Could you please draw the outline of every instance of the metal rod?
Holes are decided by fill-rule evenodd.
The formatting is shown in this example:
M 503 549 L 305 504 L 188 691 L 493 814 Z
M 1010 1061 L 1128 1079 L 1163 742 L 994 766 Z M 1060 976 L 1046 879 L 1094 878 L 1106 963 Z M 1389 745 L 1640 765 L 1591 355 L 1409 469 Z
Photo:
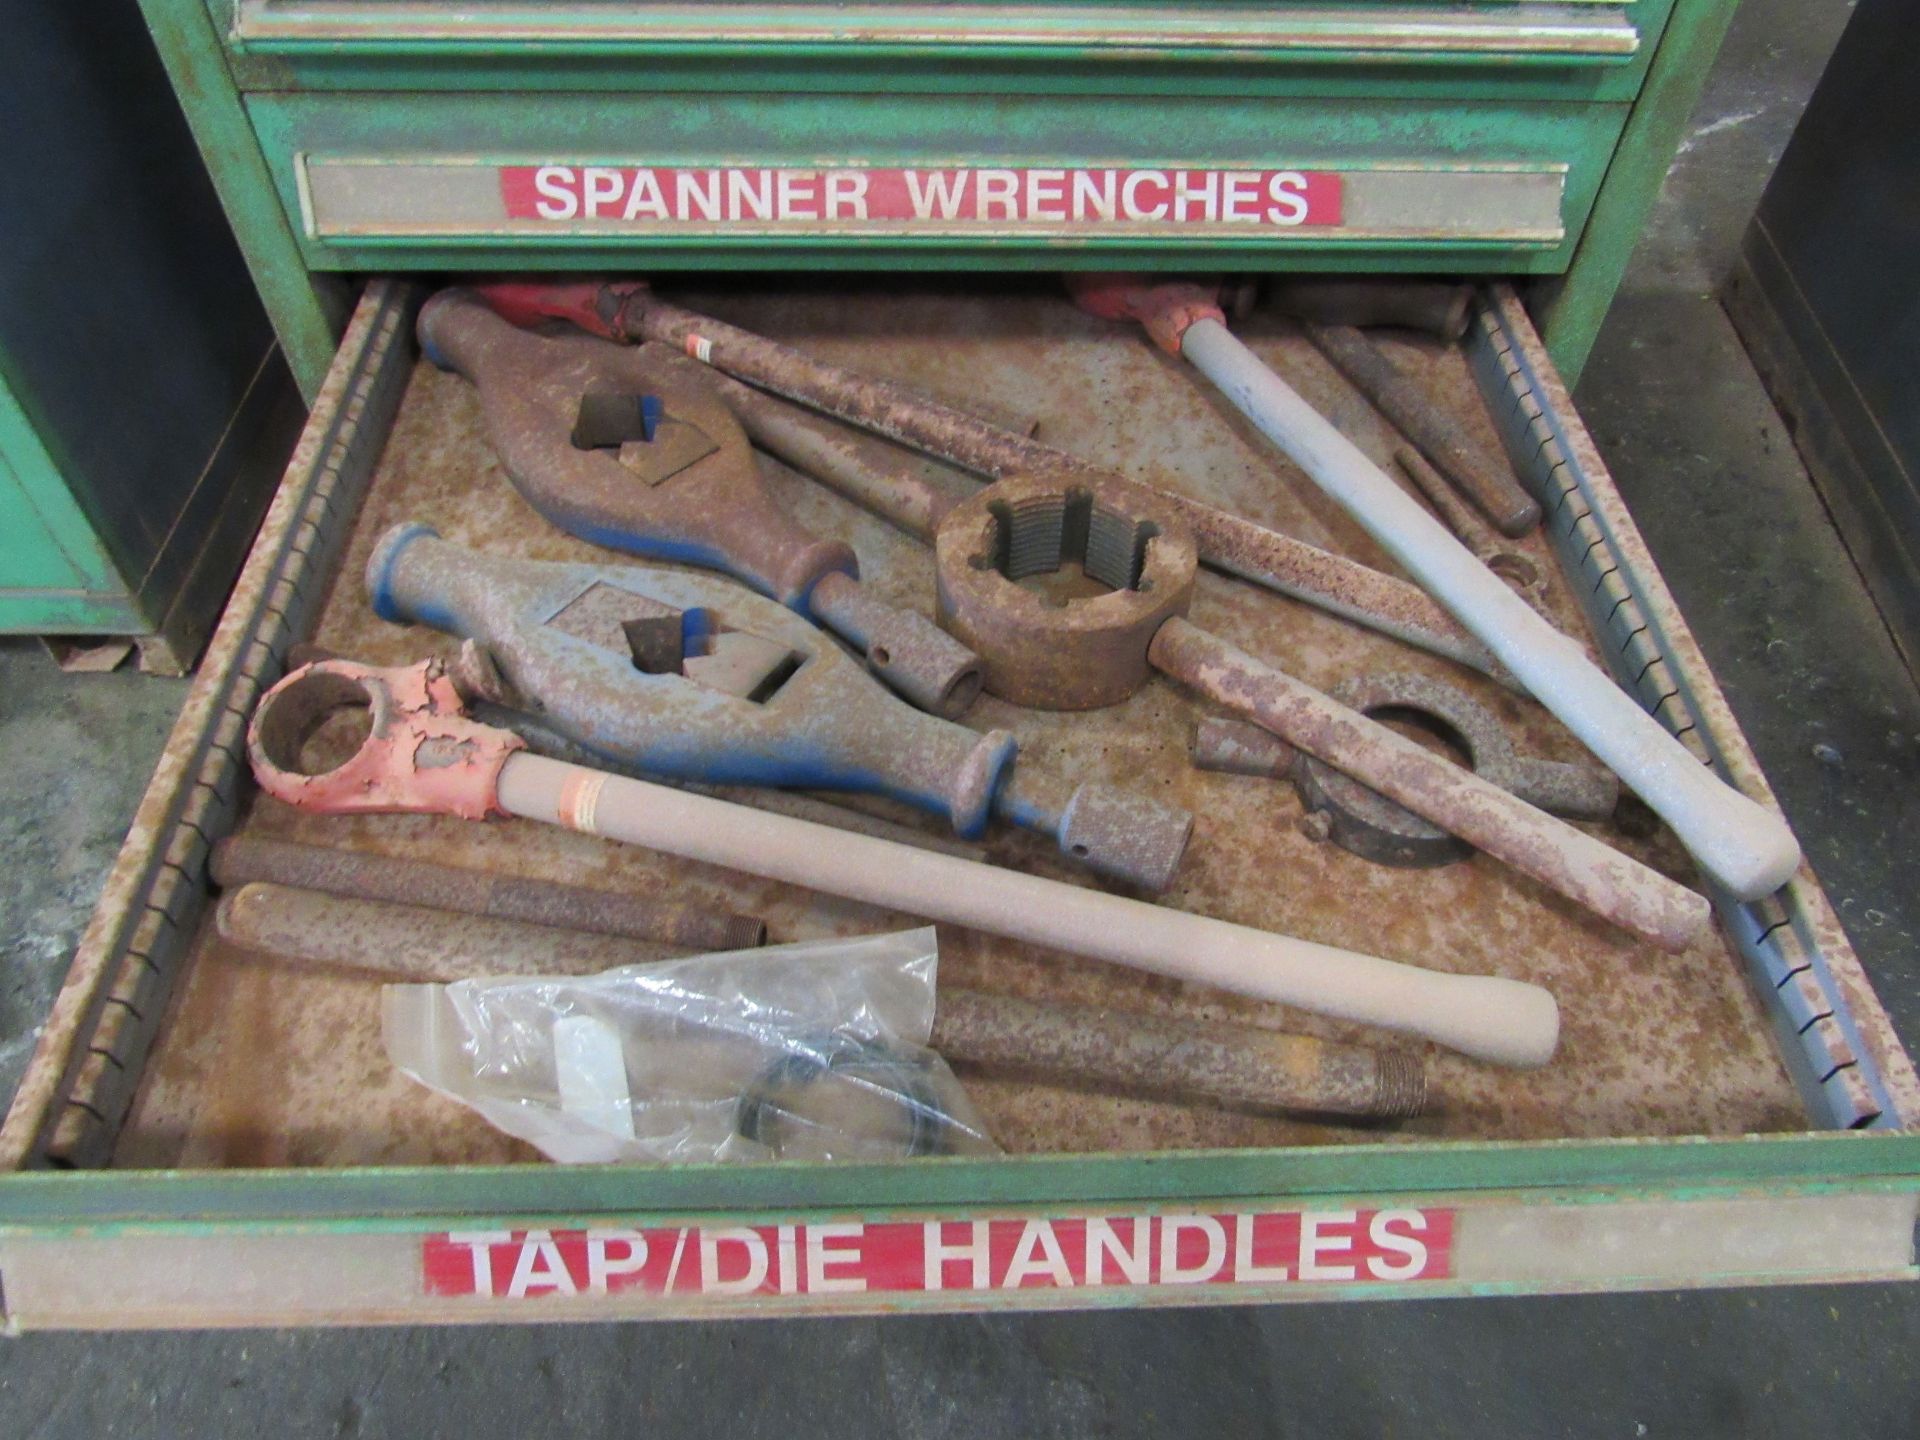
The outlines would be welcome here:
M 385 901 L 672 945 L 693 950 L 731 950 L 764 944 L 767 930 L 762 919 L 700 904 L 659 900 L 560 883 L 451 867 L 420 860 L 248 837 L 221 840 L 213 849 L 209 870 L 216 884 L 228 889 L 259 881 L 373 901 Z
M 909 386 L 864 376 L 636 290 L 625 302 L 619 324 L 630 336 L 682 348 L 719 371 L 984 476 L 1107 474 L 1087 462 L 939 403 Z M 1487 650 L 1415 586 L 1211 506 L 1165 491 L 1159 491 L 1183 513 L 1206 564 L 1495 676 L 1505 677 Z M 815 443 L 797 465 L 888 518 L 919 500 L 872 476 L 871 467 L 854 463 L 843 447 Z M 787 422 L 787 439 L 775 440 L 763 422 L 769 448 L 780 455 L 783 442 L 794 455 L 798 422 Z
M 368 973 L 403 982 L 449 982 L 475 976 L 586 974 L 662 959 L 670 951 L 691 948 L 379 900 L 352 898 L 269 882 L 249 882 L 225 893 L 215 910 L 215 926 L 222 940 L 250 951 Z
M 1474 502 L 1499 530 L 1510 537 L 1526 534 L 1540 523 L 1540 504 L 1521 487 L 1502 458 L 1490 455 L 1451 413 L 1434 404 L 1430 396 L 1362 331 L 1349 325 L 1326 325 L 1304 320 L 1303 327 L 1310 340 L 1371 403 L 1423 453 L 1449 481 Z
M 1455 835 L 1619 925 L 1673 952 L 1683 950 L 1702 930 L 1712 914 L 1706 899 L 1355 711 L 1177 617 L 1163 624 L 1149 650 L 1153 663 L 1172 677 Z
M 1214 318 L 1195 320 L 1180 337 L 1181 353 L 1221 388 L 1222 393 L 1367 529 L 1409 573 L 1479 637 L 1517 679 L 1665 820 L 1707 873 L 1737 898 L 1756 901 L 1781 887 L 1800 866 L 1799 847 L 1782 817 L 1724 783 L 1589 660 L 1582 648 L 1557 631 L 1465 549 L 1441 524 Z
M 1096 1082 L 1151 1094 L 1198 1099 L 1224 1106 L 1367 1117 L 1400 1117 L 1421 1113 L 1427 1102 L 1426 1070 L 1418 1055 L 1339 1044 L 1242 1025 L 1200 1024 L 1056 1002 L 1041 1003 L 942 986 L 930 1043 L 948 1060 L 1064 1078 L 1078 1084 Z

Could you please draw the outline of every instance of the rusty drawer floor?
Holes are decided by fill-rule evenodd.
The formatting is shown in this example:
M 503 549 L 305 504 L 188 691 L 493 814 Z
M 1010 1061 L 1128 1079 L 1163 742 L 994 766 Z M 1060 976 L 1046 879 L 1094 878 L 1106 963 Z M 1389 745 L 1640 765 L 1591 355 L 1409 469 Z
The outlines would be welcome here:
M 1730 1134 L 1807 1128 L 1805 1113 L 1735 956 L 1717 931 L 1678 957 L 1655 952 L 1486 857 L 1432 872 L 1387 870 L 1302 835 L 1294 791 L 1267 781 L 1194 772 L 1185 755 L 1200 705 L 1159 677 L 1123 706 L 1084 715 L 1043 714 L 984 699 L 966 723 L 1012 728 L 1027 753 L 1080 778 L 1112 778 L 1192 809 L 1198 827 L 1170 905 L 1440 969 L 1513 976 L 1550 987 L 1563 1009 L 1561 1053 L 1540 1072 L 1495 1071 L 1428 1048 L 1438 1110 L 1407 1124 L 1365 1128 L 1217 1111 L 1003 1077 L 964 1077 L 999 1141 L 1012 1153 L 1291 1145 L 1452 1137 L 1493 1139 Z M 827 292 L 825 284 L 786 293 L 737 289 L 685 297 L 698 308 L 962 402 L 1040 417 L 1042 439 L 1390 569 L 1378 549 L 1184 367 L 1042 292 L 992 299 L 941 290 Z M 114 1159 L 119 1166 L 331 1166 L 536 1160 L 535 1153 L 396 1073 L 380 1049 L 377 980 L 265 962 L 220 945 L 204 925 Z M 512 491 L 491 455 L 472 388 L 420 361 L 313 639 L 367 661 L 393 664 L 452 649 L 441 633 L 381 623 L 366 605 L 359 578 L 373 539 L 398 520 L 426 520 L 451 540 L 533 558 L 620 563 L 548 526 Z M 415 817 L 316 818 L 256 797 L 240 830 L 633 890 L 703 894 L 766 917 L 776 941 L 865 932 L 912 923 L 911 918 L 527 823 L 481 825 Z M 1467 671 L 1238 582 L 1203 572 L 1193 611 L 1196 621 L 1322 687 L 1359 672 L 1406 669 L 1460 680 L 1495 709 L 1527 753 L 1578 760 L 1581 748 L 1544 710 Z M 1092 1001 L 1137 1011 L 1381 1039 L 1272 1006 L 942 926 L 943 981 L 1014 994 Z M 775 466 L 777 488 L 805 524 L 853 543 L 869 584 L 889 600 L 930 608 L 931 553 L 822 488 Z M 1367 405 L 1285 325 L 1255 316 L 1240 332 L 1380 461 L 1390 441 Z M 1463 359 L 1407 345 L 1397 350 L 1497 443 Z M 1085 883 L 1038 839 L 1000 829 L 985 844 L 992 861 Z M 1690 864 L 1666 836 L 1640 841 L 1608 837 L 1664 871 L 1691 881 Z M 1585 633 L 1543 539 L 1526 541 L 1556 581 L 1556 619 Z M 964 494 L 975 482 L 927 464 Z

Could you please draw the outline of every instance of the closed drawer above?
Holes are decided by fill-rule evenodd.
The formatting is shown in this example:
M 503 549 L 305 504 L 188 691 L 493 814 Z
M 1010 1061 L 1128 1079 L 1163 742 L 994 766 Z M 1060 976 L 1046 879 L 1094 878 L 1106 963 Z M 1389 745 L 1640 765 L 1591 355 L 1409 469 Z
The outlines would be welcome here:
M 1509 0 L 1447 5 L 1411 0 L 1352 0 L 1348 3 L 1077 4 L 773 3 L 527 3 L 523 0 L 484 0 L 462 5 L 386 0 L 226 0 L 218 11 L 237 56 L 262 63 L 241 77 L 249 88 L 368 88 L 403 78 L 408 88 L 600 88 L 615 84 L 693 88 L 718 67 L 730 67 L 736 82 L 785 87 L 957 89 L 990 72 L 996 89 L 1070 90 L 1094 83 L 1151 89 L 1175 85 L 1278 92 L 1331 88 L 1367 93 L 1551 93 L 1631 98 L 1671 0 L 1570 0 L 1533 4 Z
M 691 104 L 673 95 L 554 93 L 536 97 L 488 94 L 253 96 L 249 108 L 310 265 L 333 269 L 735 265 L 1087 267 L 1129 262 L 1260 265 L 1370 262 L 1380 267 L 1550 273 L 1564 268 L 1615 143 L 1625 106 L 1541 103 L 1462 103 L 1037 96 L 921 97 L 713 94 Z

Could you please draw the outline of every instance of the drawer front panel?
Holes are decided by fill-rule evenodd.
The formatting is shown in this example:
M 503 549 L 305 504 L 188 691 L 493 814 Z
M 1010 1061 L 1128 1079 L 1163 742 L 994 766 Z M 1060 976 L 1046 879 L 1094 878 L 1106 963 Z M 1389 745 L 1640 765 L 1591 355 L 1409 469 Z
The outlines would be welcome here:
M 245 51 L 269 54 L 409 47 L 453 53 L 493 46 L 533 53 L 749 54 L 870 49 L 896 56 L 972 53 L 1190 58 L 1452 59 L 1494 64 L 1529 59 L 1558 64 L 1629 62 L 1641 47 L 1640 25 L 1659 5 L 1631 0 L 1568 0 L 1540 5 L 1501 0 L 1443 6 L 1427 0 L 1363 0 L 1359 3 L 1151 5 L 1131 4 L 956 4 L 676 3 L 528 5 L 521 0 L 486 0 L 459 6 L 415 0 L 240 0 L 233 17 L 233 39 Z
M 1404 268 L 1554 271 L 1564 268 L 1616 138 L 1624 107 L 1541 104 L 1437 106 L 1414 103 L 1223 102 L 1007 97 L 929 104 L 899 97 L 714 96 L 691 106 L 672 96 L 546 96 L 540 99 L 440 95 L 404 102 L 345 96 L 257 96 L 249 104 L 310 262 L 318 268 L 474 268 L 491 265 L 983 264 L 1110 265 L 1129 253 L 1177 263 L 1287 264 L 1367 258 Z
M 1085 0 L 1077 4 L 728 4 L 528 4 L 494 0 L 458 7 L 401 0 L 209 0 L 244 89 L 717 89 L 899 92 L 1426 95 L 1628 100 L 1637 92 L 1674 0 L 1564 0 L 1544 5 L 1495 0 L 1449 6 L 1415 0 L 1146 6 Z

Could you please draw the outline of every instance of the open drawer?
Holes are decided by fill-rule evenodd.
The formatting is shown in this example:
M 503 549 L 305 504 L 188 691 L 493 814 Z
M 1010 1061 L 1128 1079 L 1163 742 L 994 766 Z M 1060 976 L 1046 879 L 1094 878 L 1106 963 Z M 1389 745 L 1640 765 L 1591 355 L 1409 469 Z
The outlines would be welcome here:
M 0 1285 L 14 1327 L 564 1318 L 1284 1300 L 1910 1276 L 1920 1184 L 1920 1084 L 1810 871 L 1757 906 L 1720 899 L 1715 932 L 1678 957 L 1657 954 L 1483 857 L 1435 871 L 1384 870 L 1301 834 L 1293 795 L 1264 781 L 1193 771 L 1185 747 L 1200 706 L 1162 679 L 1112 711 L 1045 715 L 985 699 L 967 723 L 1004 725 L 1061 765 L 1153 787 L 1203 818 L 1179 881 L 1163 903 L 1438 968 L 1545 983 L 1563 1009 L 1561 1053 L 1544 1070 L 1500 1072 L 1432 1051 L 1436 1112 L 1391 1126 L 1355 1127 L 962 1072 L 1006 1156 L 829 1165 L 558 1167 L 396 1074 L 380 1053 L 375 982 L 248 957 L 212 936 L 205 873 L 209 843 L 235 830 L 621 888 L 676 888 L 766 916 L 778 940 L 898 928 L 908 918 L 527 823 L 303 815 L 257 795 L 245 770 L 244 723 L 298 641 L 390 664 L 449 649 L 445 636 L 374 619 L 359 578 L 374 538 L 397 520 L 428 520 L 451 538 L 538 558 L 608 559 L 539 522 L 497 472 L 470 388 L 419 359 L 410 331 L 415 288 L 385 280 L 369 286 L 52 1014 L 0 1139 Z M 696 305 L 834 359 L 1038 417 L 1050 443 L 1171 485 L 1379 565 L 1371 543 L 1225 413 L 1194 377 L 1040 287 L 1004 280 L 961 287 L 744 285 L 689 294 Z M 1766 785 L 1511 289 L 1486 289 L 1463 354 L 1403 346 L 1400 355 L 1501 443 L 1549 516 L 1529 545 L 1557 565 L 1548 604 L 1703 761 L 1760 798 Z M 1364 1033 L 1244 999 L 942 927 L 943 983 L 1363 1039 Z M 1202 575 L 1195 618 L 1316 684 L 1387 666 L 1456 675 L 1444 663 L 1223 577 Z M 780 493 L 810 526 L 851 540 L 884 597 L 924 608 L 931 590 L 927 555 L 871 517 L 789 473 Z M 1377 458 L 1390 443 L 1373 415 L 1284 323 L 1256 311 L 1240 331 Z M 1576 759 L 1578 746 L 1541 711 L 1488 685 L 1484 695 L 1529 752 Z M 992 861 L 1072 877 L 1027 836 L 995 835 Z M 1608 837 L 1658 867 L 1688 873 L 1667 836 Z

